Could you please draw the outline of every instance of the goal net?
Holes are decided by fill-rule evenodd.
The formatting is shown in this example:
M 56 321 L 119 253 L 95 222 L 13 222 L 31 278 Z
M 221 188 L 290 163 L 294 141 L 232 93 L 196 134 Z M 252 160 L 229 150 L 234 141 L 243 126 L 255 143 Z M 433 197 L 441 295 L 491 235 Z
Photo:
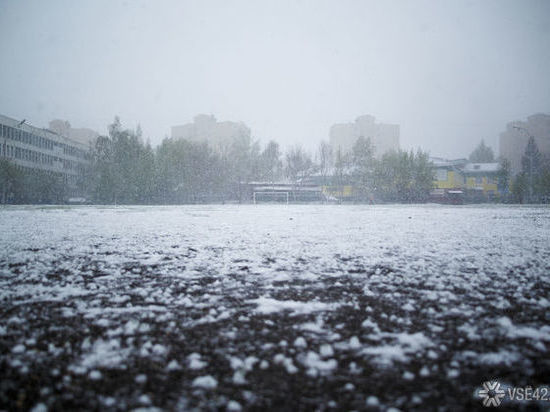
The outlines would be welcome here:
M 276 191 L 274 192 L 253 192 L 253 200 L 254 204 L 261 203 L 284 203 L 289 204 L 289 192 L 282 192 Z

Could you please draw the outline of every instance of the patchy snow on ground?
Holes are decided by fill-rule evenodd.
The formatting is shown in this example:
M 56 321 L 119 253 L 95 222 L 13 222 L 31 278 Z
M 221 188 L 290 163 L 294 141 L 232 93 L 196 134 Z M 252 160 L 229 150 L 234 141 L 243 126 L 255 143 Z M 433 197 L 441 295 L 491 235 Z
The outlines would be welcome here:
M 484 380 L 501 378 L 518 386 L 547 384 L 550 378 L 550 211 L 548 207 L 404 205 L 387 206 L 281 205 L 139 207 L 4 207 L 0 212 L 0 409 L 187 410 L 191 409 L 352 410 L 426 409 L 463 410 L 482 407 L 472 393 Z

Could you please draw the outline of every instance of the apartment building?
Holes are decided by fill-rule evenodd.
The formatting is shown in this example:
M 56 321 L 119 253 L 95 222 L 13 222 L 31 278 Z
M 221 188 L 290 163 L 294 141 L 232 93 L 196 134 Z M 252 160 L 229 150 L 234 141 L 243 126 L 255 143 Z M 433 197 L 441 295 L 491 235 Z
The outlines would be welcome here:
M 242 122 L 223 121 L 219 123 L 214 116 L 201 114 L 194 117 L 193 122 L 184 125 L 172 126 L 171 131 L 171 138 L 182 139 L 194 142 L 202 143 L 207 142 L 213 149 L 223 151 L 230 147 L 233 143 L 239 139 L 250 139 L 251 133 L 250 129 Z
M 49 130 L 32 126 L 25 121 L 17 120 L 0 114 L 0 158 L 7 159 L 22 170 L 38 170 L 48 173 L 56 174 L 62 177 L 69 188 L 76 186 L 78 179 L 83 173 L 88 162 L 89 144 L 75 141 Z
M 511 170 L 513 176 L 522 171 L 522 158 L 525 153 L 529 137 L 533 136 L 536 144 L 541 154 L 550 157 L 550 115 L 539 113 L 528 117 L 526 121 L 514 121 L 507 124 L 506 130 L 500 134 L 500 156 L 509 160 L 511 164 Z
M 378 158 L 387 151 L 399 149 L 400 126 L 393 124 L 377 123 L 375 117 L 369 115 L 364 115 L 357 118 L 355 122 L 335 124 L 330 128 L 329 137 L 329 141 L 333 149 L 334 154 L 339 149 L 344 153 L 350 152 L 359 137 L 369 138 L 373 146 L 374 152 L 374 156 Z

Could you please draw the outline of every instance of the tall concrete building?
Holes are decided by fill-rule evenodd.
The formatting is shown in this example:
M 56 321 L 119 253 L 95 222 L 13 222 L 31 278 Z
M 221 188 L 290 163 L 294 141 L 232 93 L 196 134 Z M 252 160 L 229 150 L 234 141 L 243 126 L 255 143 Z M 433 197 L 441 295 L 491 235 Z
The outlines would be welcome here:
M 87 145 L 92 144 L 96 140 L 100 133 L 88 128 L 73 128 L 67 120 L 56 119 L 49 122 L 49 130 L 50 130 L 62 136 L 64 136 L 74 141 Z
M 171 138 L 180 138 L 199 143 L 206 142 L 213 148 L 221 150 L 228 147 L 237 139 L 250 139 L 251 131 L 244 123 L 227 121 L 222 122 L 218 122 L 214 116 L 201 114 L 194 117 L 194 122 L 182 125 L 172 126 L 171 133 Z
M 61 176 L 69 187 L 76 187 L 77 180 L 82 174 L 89 161 L 89 144 L 76 141 L 47 129 L 39 128 L 30 125 L 25 122 L 0 115 L 0 157 L 8 160 L 23 170 L 37 170 Z
M 500 138 L 499 153 L 501 157 L 508 159 L 511 163 L 511 170 L 513 175 L 521 172 L 522 168 L 521 160 L 526 148 L 530 135 L 534 137 L 537 146 L 540 152 L 546 156 L 550 156 L 550 115 L 546 114 L 536 114 L 528 117 L 526 122 L 520 121 L 514 121 L 507 124 L 506 130 L 500 134 Z
M 350 151 L 358 138 L 361 137 L 369 138 L 374 147 L 374 153 L 375 157 L 379 157 L 387 151 L 399 149 L 399 141 L 400 129 L 399 125 L 379 123 L 376 123 L 375 117 L 368 115 L 359 116 L 353 123 L 334 124 L 330 129 L 330 143 L 334 152 L 339 148 L 345 153 Z

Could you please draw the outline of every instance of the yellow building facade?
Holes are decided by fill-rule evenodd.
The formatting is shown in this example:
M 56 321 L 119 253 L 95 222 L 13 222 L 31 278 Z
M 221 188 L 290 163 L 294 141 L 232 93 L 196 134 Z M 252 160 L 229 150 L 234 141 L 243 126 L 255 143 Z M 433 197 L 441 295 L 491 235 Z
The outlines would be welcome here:
M 432 160 L 435 170 L 434 190 L 432 194 L 435 197 L 439 196 L 444 197 L 450 193 L 457 194 L 462 194 L 472 199 L 490 199 L 498 194 L 498 179 L 499 163 L 470 163 L 465 159 L 449 160 L 434 158 Z

